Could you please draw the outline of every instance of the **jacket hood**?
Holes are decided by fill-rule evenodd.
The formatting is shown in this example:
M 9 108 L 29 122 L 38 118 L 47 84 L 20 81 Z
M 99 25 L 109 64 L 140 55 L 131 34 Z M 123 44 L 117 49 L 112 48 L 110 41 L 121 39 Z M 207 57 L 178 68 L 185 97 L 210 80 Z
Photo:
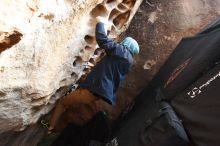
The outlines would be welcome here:
M 139 46 L 136 40 L 130 37 L 126 37 L 120 44 L 121 44 L 125 46 L 126 46 L 126 48 L 130 51 L 132 55 L 135 55 L 139 53 Z

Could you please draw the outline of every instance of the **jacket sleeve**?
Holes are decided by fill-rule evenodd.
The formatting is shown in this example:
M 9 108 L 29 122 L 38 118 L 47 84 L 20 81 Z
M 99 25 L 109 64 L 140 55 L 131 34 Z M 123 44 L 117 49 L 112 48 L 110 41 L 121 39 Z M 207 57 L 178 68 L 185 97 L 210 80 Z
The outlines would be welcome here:
M 106 33 L 105 32 L 104 28 L 104 24 L 100 22 L 98 24 L 97 22 L 96 29 L 96 40 L 100 48 L 102 48 L 106 50 L 107 52 L 107 53 L 112 51 L 116 49 L 119 44 L 113 41 L 113 40 L 108 38 Z

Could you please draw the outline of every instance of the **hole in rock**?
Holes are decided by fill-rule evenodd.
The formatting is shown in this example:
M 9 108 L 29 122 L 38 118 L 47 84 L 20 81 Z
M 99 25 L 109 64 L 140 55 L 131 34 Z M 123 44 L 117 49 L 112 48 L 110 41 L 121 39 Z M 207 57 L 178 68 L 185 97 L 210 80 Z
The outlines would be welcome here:
M 107 32 L 107 35 L 109 35 L 111 31 L 109 29 Z
M 102 49 L 101 48 L 97 48 L 94 52 L 94 55 L 97 55 L 101 53 L 102 51 Z
M 101 52 L 100 57 L 101 58 L 103 58 L 105 56 L 105 52 Z
M 94 36 L 86 35 L 84 38 L 85 41 L 89 44 L 93 44 L 95 41 L 95 37 Z
M 64 79 L 60 81 L 60 83 L 64 83 L 64 85 L 66 81 L 67 83 L 67 79 Z
M 48 13 L 50 14 L 42 14 L 42 13 L 37 17 L 41 17 L 47 20 L 51 20 L 55 17 L 54 14 Z
M 77 84 L 79 84 L 85 80 L 87 76 L 85 75 L 87 74 L 83 74 L 77 82 Z
M 107 16 L 108 15 L 108 11 L 105 6 L 101 5 L 103 4 L 99 4 L 90 12 L 93 17 L 102 16 Z
M 134 5 L 136 1 L 137 0 L 124 0 L 121 2 L 127 6 L 127 7 L 132 8 Z
M 16 44 L 20 41 L 22 36 L 23 36 L 20 32 L 16 31 L 12 31 L 14 32 L 0 32 L 0 39 L 2 36 L 3 40 L 0 40 L 0 53 L 8 48 L 9 48 Z
M 5 93 L 0 91 L 0 97 L 6 96 L 6 94 Z
M 92 58 L 90 58 L 89 61 L 91 63 L 94 65 L 95 65 L 95 60 Z
M 92 47 L 88 46 L 85 46 L 85 50 L 89 50 L 87 51 L 92 50 Z
M 73 63 L 73 66 L 76 66 L 77 64 L 81 64 L 83 61 L 81 56 L 75 56 L 76 59 L 75 60 Z
M 130 11 L 128 11 L 126 12 L 121 14 L 116 17 L 113 21 L 113 23 L 116 27 L 120 29 L 125 23 L 128 19 L 130 15 Z
M 116 37 L 117 35 L 117 30 L 115 26 L 113 25 L 111 29 L 111 36 Z
M 118 9 L 122 10 L 123 11 L 127 10 L 128 9 L 125 5 L 121 3 L 121 4 L 118 5 Z
M 107 0 L 107 4 L 108 3 L 116 2 L 116 0 Z
M 116 9 L 113 9 L 110 14 L 109 16 L 109 20 L 113 19 L 118 15 L 120 14 L 120 11 Z
M 74 72 L 72 72 L 71 75 L 72 78 L 76 78 L 77 76 L 78 75 Z

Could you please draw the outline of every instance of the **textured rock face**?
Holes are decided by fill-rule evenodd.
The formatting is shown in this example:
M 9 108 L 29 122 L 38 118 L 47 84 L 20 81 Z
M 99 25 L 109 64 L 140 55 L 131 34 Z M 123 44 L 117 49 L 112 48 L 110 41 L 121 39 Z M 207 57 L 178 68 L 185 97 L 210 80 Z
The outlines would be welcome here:
M 72 84 L 77 86 L 76 82 L 80 79 L 82 75 L 86 74 L 88 70 L 94 63 L 101 53 L 94 53 L 98 46 L 95 41 L 95 37 L 94 30 L 96 22 L 96 16 L 101 16 L 106 17 L 109 21 L 109 36 L 113 38 L 117 38 L 119 34 L 126 29 L 130 21 L 140 4 L 142 0 L 107 0 L 103 2 L 102 0 L 45 0 L 1 0 L 0 3 L 0 89 L 0 133 L 13 130 L 18 131 L 23 129 L 28 125 L 36 122 L 41 115 L 48 113 L 54 105 L 55 101 L 64 94 L 61 89 Z

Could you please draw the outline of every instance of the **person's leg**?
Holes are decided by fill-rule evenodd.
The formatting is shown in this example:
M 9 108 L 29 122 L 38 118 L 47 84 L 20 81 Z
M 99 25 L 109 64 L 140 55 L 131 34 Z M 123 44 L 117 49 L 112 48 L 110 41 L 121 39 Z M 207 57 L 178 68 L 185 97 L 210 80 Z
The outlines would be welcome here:
M 57 138 L 51 145 L 52 146 L 67 146 L 72 145 L 73 138 L 76 144 L 80 143 L 78 141 L 78 138 L 79 140 L 81 134 L 80 133 L 81 129 L 82 129 L 81 127 L 74 124 L 69 124 L 60 134 Z
M 103 112 L 99 111 L 101 112 L 96 113 L 84 126 L 82 126 L 79 136 L 79 140 L 72 139 L 72 145 L 75 146 L 87 146 L 91 144 L 91 142 L 96 145 L 99 144 L 100 144 L 106 140 L 106 138 L 108 138 L 110 131 L 108 130 L 110 130 L 107 119 L 103 113 Z M 79 142 L 78 145 L 73 145 L 77 142 Z
M 49 130 L 53 130 L 57 123 L 60 118 L 60 117 L 66 110 L 68 108 L 72 106 L 76 106 L 76 107 L 81 105 L 82 104 L 88 104 L 92 102 L 98 98 L 92 94 L 89 90 L 85 89 L 79 89 L 71 93 L 65 97 L 59 100 L 55 108 L 49 121 Z
M 109 135 L 109 126 L 107 120 L 105 116 L 102 112 L 99 112 L 95 114 L 92 119 L 89 120 L 85 125 L 81 126 L 79 126 L 73 123 L 69 124 L 68 125 L 61 133 L 51 146 L 67 146 L 67 144 L 70 144 L 72 146 L 88 146 L 91 141 L 92 140 L 100 142 L 104 142 L 104 141 Z

